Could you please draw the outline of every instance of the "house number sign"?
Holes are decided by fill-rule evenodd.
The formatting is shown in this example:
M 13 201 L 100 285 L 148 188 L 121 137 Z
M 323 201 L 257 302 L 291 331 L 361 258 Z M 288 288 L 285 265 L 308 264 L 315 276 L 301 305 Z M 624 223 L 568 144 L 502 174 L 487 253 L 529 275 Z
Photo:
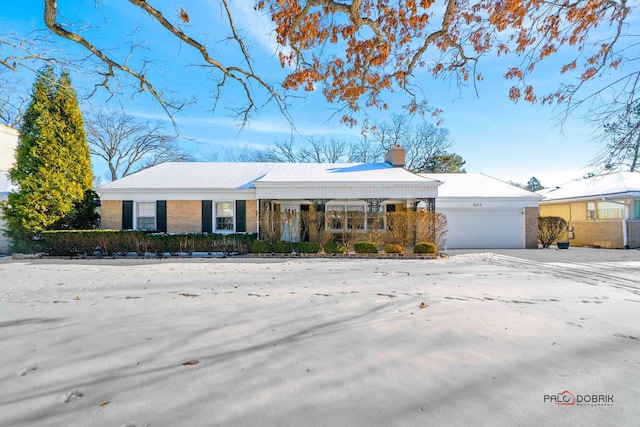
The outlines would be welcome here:
M 473 203 L 473 207 L 482 207 L 482 203 Z

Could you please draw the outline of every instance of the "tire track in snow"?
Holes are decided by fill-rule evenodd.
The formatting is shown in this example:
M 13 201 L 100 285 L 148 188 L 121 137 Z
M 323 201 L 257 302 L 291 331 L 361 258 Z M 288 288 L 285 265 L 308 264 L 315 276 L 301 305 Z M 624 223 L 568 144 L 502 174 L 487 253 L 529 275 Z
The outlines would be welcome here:
M 487 263 L 511 268 L 531 271 L 535 273 L 543 273 L 550 274 L 557 278 L 566 279 L 595 286 L 606 285 L 621 289 L 627 290 L 637 295 L 640 295 L 640 280 L 636 279 L 629 279 L 612 273 L 621 272 L 636 274 L 640 278 L 640 269 L 636 267 L 630 266 L 606 264 L 566 263 L 558 264 L 542 263 L 519 258 L 496 254 L 491 253 L 486 259 Z

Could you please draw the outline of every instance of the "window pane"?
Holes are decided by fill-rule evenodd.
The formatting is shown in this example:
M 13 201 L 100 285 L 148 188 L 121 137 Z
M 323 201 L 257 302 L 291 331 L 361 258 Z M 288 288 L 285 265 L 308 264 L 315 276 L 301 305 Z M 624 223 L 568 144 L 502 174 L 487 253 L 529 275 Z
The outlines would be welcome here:
M 587 204 L 587 218 L 590 219 L 595 219 L 595 204 L 594 202 L 590 202 L 588 203 Z
M 155 230 L 155 202 L 141 202 L 137 204 L 137 212 L 136 225 L 138 230 Z
M 619 219 L 623 218 L 624 212 L 624 206 L 616 203 L 606 202 L 597 202 L 597 219 Z
M 234 228 L 234 202 L 220 202 L 216 204 L 215 213 L 216 211 L 215 226 L 217 231 L 232 231 Z
M 636 219 L 640 219 L 640 200 L 635 200 L 634 203 L 634 218 Z
M 219 217 L 233 217 L 233 203 L 231 202 L 222 202 L 220 203 L 216 203 L 216 216 Z
M 138 217 L 137 226 L 138 230 L 154 230 L 155 228 L 155 222 L 153 217 Z
M 365 211 L 364 206 L 360 205 L 351 205 L 347 207 L 347 229 L 364 229 L 365 215 Z
M 143 203 L 138 203 L 138 217 L 154 217 L 155 215 L 155 203 L 151 202 L 145 202 Z
M 216 218 L 216 230 L 233 230 L 233 218 L 227 217 L 220 217 Z

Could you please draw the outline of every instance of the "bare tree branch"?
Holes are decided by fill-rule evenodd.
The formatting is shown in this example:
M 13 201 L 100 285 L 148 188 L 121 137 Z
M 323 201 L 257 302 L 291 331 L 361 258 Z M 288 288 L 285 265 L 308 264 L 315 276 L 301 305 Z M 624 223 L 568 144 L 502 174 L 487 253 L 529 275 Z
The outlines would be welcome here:
M 87 132 L 87 139 L 91 153 L 103 159 L 108 164 L 111 180 L 116 180 L 142 169 L 162 163 L 173 161 L 190 161 L 193 157 L 179 149 L 176 143 L 177 136 L 165 134 L 160 122 L 141 122 L 121 112 L 103 111 L 89 116 L 85 121 Z

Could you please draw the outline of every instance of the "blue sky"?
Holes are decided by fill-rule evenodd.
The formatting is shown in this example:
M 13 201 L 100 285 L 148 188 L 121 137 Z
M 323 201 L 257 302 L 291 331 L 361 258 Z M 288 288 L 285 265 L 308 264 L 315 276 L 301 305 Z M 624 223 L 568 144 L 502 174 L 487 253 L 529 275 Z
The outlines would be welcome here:
M 487 56 L 478 65 L 485 79 L 477 85 L 477 94 L 473 87 L 458 88 L 455 83 L 435 81 L 426 73 L 415 76 L 432 104 L 444 110 L 442 125 L 449 130 L 453 150 L 465 159 L 467 172 L 481 172 L 506 181 L 525 182 L 534 175 L 546 186 L 557 185 L 584 175 L 590 170 L 585 168 L 601 148 L 595 129 L 578 115 L 572 117 L 560 127 L 555 119 L 559 111 L 547 106 L 522 102 L 515 104 L 508 99 L 509 82 L 502 77 L 508 66 L 519 60 L 512 58 L 498 58 Z M 196 65 L 197 58 L 188 47 L 181 45 L 147 16 L 126 2 L 105 2 L 100 11 L 94 10 L 94 0 L 58 0 L 59 10 L 69 22 L 80 22 L 89 38 L 100 46 L 118 45 L 134 37 L 131 28 L 139 28 L 135 38 L 146 46 L 131 58 L 133 66 L 143 59 L 153 59 L 151 76 L 156 86 L 167 88 L 187 98 L 197 97 L 197 102 L 184 108 L 175 118 L 183 138 L 181 145 L 199 158 L 208 159 L 214 153 L 223 153 L 226 146 L 260 148 L 291 138 L 291 126 L 274 106 L 269 104 L 261 108 L 244 127 L 231 117 L 227 108 L 236 104 L 241 97 L 237 87 L 227 86 L 216 110 L 212 112 L 213 100 L 208 93 L 214 85 L 209 75 Z M 276 47 L 268 18 L 252 12 L 251 1 L 231 2 L 238 30 L 243 34 L 253 56 L 256 72 L 270 82 L 278 82 L 285 75 L 274 52 Z M 360 138 L 360 129 L 344 127 L 333 114 L 336 106 L 328 104 L 317 90 L 312 94 L 302 93 L 292 103 L 289 111 L 299 134 L 294 136 L 300 145 L 308 136 L 354 140 Z M 215 24 L 219 21 L 221 10 L 217 2 L 175 1 L 164 0 L 152 3 L 174 17 L 182 5 L 193 18 L 184 31 L 200 39 L 207 38 L 214 54 L 228 61 L 238 60 L 233 44 L 221 40 L 224 34 Z M 24 0 L 3 5 L 0 11 L 0 25 L 19 34 L 34 28 L 42 28 L 42 0 Z M 132 96 L 127 88 L 121 88 L 122 95 L 108 101 L 115 106 L 121 104 L 129 114 L 168 121 L 162 109 L 145 95 Z M 557 71 L 564 58 L 560 56 L 538 68 L 529 82 L 538 88 L 551 91 L 565 80 Z M 94 73 L 72 76 L 79 94 L 87 92 L 99 79 Z M 392 109 L 385 112 L 367 110 L 374 120 L 384 120 L 394 113 L 401 114 L 400 101 L 394 95 L 387 97 Z M 101 91 L 89 101 L 94 107 L 106 102 L 107 94 Z M 100 176 L 106 169 L 96 158 L 93 172 Z M 24 70 L 19 76 L 30 84 L 34 76 Z M 81 51 L 68 43 L 61 43 L 61 47 L 71 52 Z M 121 58 L 126 53 L 116 49 L 110 53 Z M 15 77 L 3 72 L 0 78 Z

